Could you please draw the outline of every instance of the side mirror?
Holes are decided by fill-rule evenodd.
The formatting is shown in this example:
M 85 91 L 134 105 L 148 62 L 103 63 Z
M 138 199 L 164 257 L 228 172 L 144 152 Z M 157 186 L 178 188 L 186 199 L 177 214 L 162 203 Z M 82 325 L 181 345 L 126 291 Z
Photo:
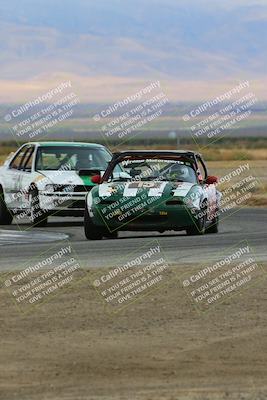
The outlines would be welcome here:
M 93 175 L 91 178 L 92 183 L 96 184 L 100 184 L 101 180 L 101 175 Z
M 218 183 L 218 177 L 214 176 L 208 176 L 205 182 L 205 183 L 209 185 Z

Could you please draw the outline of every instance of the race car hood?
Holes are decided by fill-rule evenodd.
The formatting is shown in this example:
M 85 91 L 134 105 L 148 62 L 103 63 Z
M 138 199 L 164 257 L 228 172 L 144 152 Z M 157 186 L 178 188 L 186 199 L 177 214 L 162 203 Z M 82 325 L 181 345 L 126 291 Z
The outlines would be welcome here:
M 93 186 L 94 184 L 92 183 L 90 178 L 86 176 L 79 176 L 78 171 L 41 171 L 39 176 L 37 180 L 41 183 L 41 181 L 43 181 L 42 183 L 60 185 L 88 185 Z
M 114 198 L 115 201 L 117 198 L 126 197 L 135 197 L 142 194 L 145 194 L 149 197 L 161 197 L 170 198 L 174 196 L 181 197 L 185 197 L 193 186 L 199 186 L 196 184 L 185 182 L 154 181 L 140 181 L 138 182 L 118 182 L 104 183 L 98 186 L 98 193 L 97 193 L 100 198 Z

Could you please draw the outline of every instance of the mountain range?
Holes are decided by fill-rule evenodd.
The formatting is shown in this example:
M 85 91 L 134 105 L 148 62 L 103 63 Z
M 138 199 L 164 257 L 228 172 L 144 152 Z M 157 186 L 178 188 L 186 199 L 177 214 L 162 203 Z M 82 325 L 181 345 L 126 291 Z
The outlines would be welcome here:
M 11 0 L 0 3 L 0 81 L 1 87 L 0 102 L 11 102 L 26 99 L 50 87 L 62 80 L 71 79 L 83 100 L 104 101 L 126 95 L 150 81 L 160 79 L 170 97 L 177 100 L 197 100 L 206 96 L 213 96 L 243 80 L 249 80 L 253 83 L 261 98 L 265 98 L 267 51 L 266 41 L 267 35 L 267 2 L 259 0 L 225 0 L 221 2 L 216 0 L 66 0 Z

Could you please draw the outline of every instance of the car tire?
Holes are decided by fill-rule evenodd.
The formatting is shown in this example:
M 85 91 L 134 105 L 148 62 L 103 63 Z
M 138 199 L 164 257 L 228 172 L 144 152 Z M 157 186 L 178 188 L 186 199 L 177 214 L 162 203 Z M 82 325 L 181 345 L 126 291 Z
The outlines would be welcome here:
M 93 224 L 88 211 L 87 207 L 85 208 L 84 221 L 84 231 L 85 235 L 88 240 L 101 240 L 104 236 L 104 234 L 103 230 L 97 227 Z
M 48 215 L 42 209 L 41 211 L 40 205 L 38 191 L 39 190 L 35 189 L 30 193 L 30 206 L 31 220 L 33 224 L 33 227 L 44 227 L 47 225 L 48 219 Z
M 12 213 L 9 211 L 6 205 L 4 198 L 4 194 L 2 188 L 0 188 L 0 225 L 9 225 L 12 223 L 13 217 Z
M 107 232 L 109 233 L 105 233 L 104 236 L 105 238 L 112 239 L 117 239 L 118 237 L 118 232 Z
M 209 234 L 214 234 L 219 232 L 219 216 L 216 216 L 213 220 L 211 224 L 211 225 L 206 228 L 206 233 Z
M 187 235 L 191 236 L 200 235 L 204 235 L 206 231 L 206 224 L 207 214 L 206 212 L 207 208 L 205 204 L 202 205 L 200 213 L 201 215 L 194 224 L 187 228 L 186 227 L 186 231 Z

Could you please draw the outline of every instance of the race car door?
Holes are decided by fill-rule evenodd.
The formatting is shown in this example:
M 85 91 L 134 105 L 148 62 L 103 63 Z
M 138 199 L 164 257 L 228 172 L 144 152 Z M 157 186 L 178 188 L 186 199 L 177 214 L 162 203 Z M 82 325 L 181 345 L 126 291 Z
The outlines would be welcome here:
M 16 189 L 17 205 L 18 208 L 27 209 L 29 208 L 29 198 L 28 189 L 32 181 L 33 177 L 32 175 L 33 171 L 33 164 L 35 145 L 28 145 L 23 158 L 20 165 L 17 183 Z
M 7 167 L 7 168 L 3 177 L 4 183 L 5 201 L 8 208 L 12 209 L 16 208 L 19 204 L 19 200 L 17 196 L 18 189 L 18 185 L 20 173 L 20 167 L 26 153 L 28 149 L 28 145 L 24 145 L 19 151 L 12 159 Z

